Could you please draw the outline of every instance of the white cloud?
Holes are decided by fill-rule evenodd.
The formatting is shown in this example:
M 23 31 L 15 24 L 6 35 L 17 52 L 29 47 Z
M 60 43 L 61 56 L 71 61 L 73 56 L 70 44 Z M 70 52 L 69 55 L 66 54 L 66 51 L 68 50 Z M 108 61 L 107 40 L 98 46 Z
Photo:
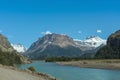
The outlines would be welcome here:
M 83 33 L 81 32 L 83 31 L 78 31 L 79 34 Z
M 102 30 L 98 29 L 97 32 L 98 33 L 102 33 Z
M 48 34 L 52 34 L 52 32 L 48 31 L 46 31 L 45 34 L 47 35 Z
M 41 34 L 47 35 L 48 34 L 52 34 L 52 32 L 51 31 L 47 31 L 45 32 L 41 32 Z

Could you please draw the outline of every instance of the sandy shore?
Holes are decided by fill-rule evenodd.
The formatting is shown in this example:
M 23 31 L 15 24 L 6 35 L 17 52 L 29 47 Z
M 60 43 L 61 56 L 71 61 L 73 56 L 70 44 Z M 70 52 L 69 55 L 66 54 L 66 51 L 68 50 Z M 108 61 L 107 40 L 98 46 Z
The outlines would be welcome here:
M 45 74 L 41 73 L 36 73 L 29 71 L 22 71 L 17 69 L 13 67 L 9 67 L 0 65 L 0 80 L 56 80 L 56 79 Z
M 111 59 L 107 60 L 83 60 L 77 61 L 63 62 L 56 62 L 61 65 L 75 66 L 81 67 L 84 68 L 93 68 L 106 69 L 113 69 L 120 70 L 120 59 Z

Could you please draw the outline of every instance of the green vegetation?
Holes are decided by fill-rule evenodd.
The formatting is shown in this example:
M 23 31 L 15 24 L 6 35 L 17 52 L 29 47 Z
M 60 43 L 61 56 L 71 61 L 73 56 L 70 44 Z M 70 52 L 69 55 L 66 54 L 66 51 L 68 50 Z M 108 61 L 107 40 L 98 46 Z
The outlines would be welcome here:
M 120 59 L 120 47 L 113 47 L 105 46 L 99 50 L 95 56 L 95 58 L 102 59 Z
M 102 48 L 96 53 L 95 58 L 104 59 L 120 59 L 120 30 L 117 31 L 109 36 L 107 41 L 107 45 Z
M 61 61 L 71 61 L 72 59 L 72 58 L 61 56 L 63 57 L 56 57 L 46 58 L 45 60 L 46 62 L 50 62 Z
M 14 64 L 21 64 L 22 62 L 19 55 L 17 55 L 17 53 L 15 51 L 11 52 L 3 52 L 1 49 L 0 51 L 0 64 L 11 66 L 14 66 Z
M 31 72 L 36 72 L 36 69 L 32 66 L 27 68 L 29 69 L 27 70 L 33 71 Z
M 63 57 L 53 57 L 47 58 L 46 57 L 45 62 L 55 62 L 60 61 L 58 62 L 63 61 L 75 61 L 87 59 L 93 59 L 91 58 L 87 58 L 75 57 L 74 58 L 70 57 L 66 57 L 62 56 Z

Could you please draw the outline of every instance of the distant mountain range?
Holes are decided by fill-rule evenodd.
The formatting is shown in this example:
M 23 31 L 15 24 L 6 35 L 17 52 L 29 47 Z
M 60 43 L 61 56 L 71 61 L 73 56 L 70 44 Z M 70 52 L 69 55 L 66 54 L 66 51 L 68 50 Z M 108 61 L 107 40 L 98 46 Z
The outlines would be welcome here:
M 52 57 L 70 57 L 75 58 L 73 57 L 84 58 L 109 58 L 120 58 L 120 30 L 112 34 L 108 37 L 107 41 L 97 36 L 92 36 L 88 37 L 84 40 L 74 39 L 68 36 L 63 34 L 50 33 L 44 34 L 46 35 L 40 38 L 31 45 L 29 49 L 26 49 L 23 45 L 19 44 L 11 44 L 6 37 L 1 34 L 0 35 L 0 60 L 4 60 L 2 61 L 4 62 L 0 62 L 1 63 L 5 63 L 4 61 L 9 61 L 9 62 L 13 61 L 12 64 L 17 64 L 29 61 L 26 58 L 20 54 L 19 53 L 19 52 L 31 59 L 39 60 L 40 59 L 44 59 Z M 6 63 L 7 65 L 11 65 L 7 63 Z M 9 56 L 6 56 L 7 55 Z M 17 62 L 14 62 L 15 61 Z
M 74 39 L 74 40 L 76 44 L 82 51 L 91 50 L 95 49 L 101 46 L 102 45 L 106 45 L 106 40 L 99 38 L 101 37 L 95 36 L 92 36 L 88 37 L 84 40 Z
M 81 50 L 77 47 L 72 38 L 71 38 L 66 35 L 57 34 L 53 33 L 54 34 L 47 34 L 32 44 L 30 48 L 25 52 L 25 56 L 26 54 L 29 58 L 34 59 L 43 59 L 49 57 L 61 57 L 59 56 L 73 57 L 80 56 L 81 54 Z
M 73 39 L 70 37 L 66 35 L 61 34 L 49 33 L 51 34 L 47 34 L 41 38 L 40 38 L 35 42 L 31 45 L 31 46 L 25 53 L 25 55 L 32 59 L 42 59 L 50 57 L 58 57 L 62 56 L 69 57 L 78 57 L 83 56 L 83 55 L 92 53 L 93 56 L 93 52 L 95 54 L 98 49 L 105 45 L 106 45 L 106 40 L 99 38 L 101 37 L 93 36 L 89 37 L 85 40 Z
M 77 46 L 78 47 L 83 51 L 96 49 L 96 48 L 101 46 L 102 45 L 106 45 L 106 40 L 99 38 L 101 37 L 95 36 L 92 36 L 88 37 L 84 40 L 77 39 L 73 39 L 75 43 Z M 12 47 L 18 52 L 23 53 L 27 51 L 27 48 L 23 45 L 20 43 L 16 43 L 18 44 L 11 44 Z M 49 41 L 49 43 L 50 43 L 50 42 Z

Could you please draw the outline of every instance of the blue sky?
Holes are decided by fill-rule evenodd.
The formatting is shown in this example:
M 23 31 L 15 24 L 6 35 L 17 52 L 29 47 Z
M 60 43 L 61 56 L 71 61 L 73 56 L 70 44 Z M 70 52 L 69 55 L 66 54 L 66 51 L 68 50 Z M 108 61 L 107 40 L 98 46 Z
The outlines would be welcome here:
M 40 37 L 42 37 L 46 31 L 50 31 L 56 33 L 66 34 L 72 37 L 73 38 L 81 39 L 85 39 L 88 36 L 93 36 L 91 35 L 99 36 L 102 38 L 107 39 L 108 36 L 115 31 L 120 29 L 120 1 L 118 0 L 71 0 L 0 0 L 0 33 L 1 33 L 8 37 L 9 41 L 13 43 L 21 43 L 28 47 L 35 41 Z

